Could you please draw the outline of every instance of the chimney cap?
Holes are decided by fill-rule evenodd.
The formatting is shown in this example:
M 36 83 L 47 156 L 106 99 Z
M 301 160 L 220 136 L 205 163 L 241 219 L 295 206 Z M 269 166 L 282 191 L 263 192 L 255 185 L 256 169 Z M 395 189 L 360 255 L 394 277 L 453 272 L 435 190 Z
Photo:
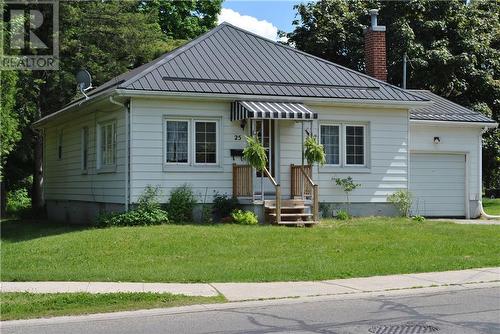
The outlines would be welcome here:
M 379 9 L 370 9 L 369 12 L 371 19 L 371 23 L 370 30 L 375 31 L 379 31 L 383 32 L 387 29 L 386 28 L 385 26 L 379 26 L 378 23 L 378 19 Z

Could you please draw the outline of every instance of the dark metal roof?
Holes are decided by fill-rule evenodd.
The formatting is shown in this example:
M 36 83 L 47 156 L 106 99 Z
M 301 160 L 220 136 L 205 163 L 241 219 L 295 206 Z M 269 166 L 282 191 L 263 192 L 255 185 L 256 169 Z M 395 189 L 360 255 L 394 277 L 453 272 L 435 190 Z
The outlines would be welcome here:
M 496 123 L 495 121 L 479 113 L 464 107 L 437 95 L 427 90 L 409 90 L 414 94 L 433 102 L 431 105 L 411 110 L 410 118 L 413 120 L 422 120 L 445 121 L 476 122 Z
M 121 76 L 122 81 L 115 87 L 124 89 L 156 91 L 206 93 L 303 97 L 313 97 L 370 100 L 397 101 L 425 101 L 425 99 L 374 78 L 264 38 L 226 23 L 223 23 L 209 32 L 181 47 L 161 57 L 139 71 L 135 70 L 133 74 Z

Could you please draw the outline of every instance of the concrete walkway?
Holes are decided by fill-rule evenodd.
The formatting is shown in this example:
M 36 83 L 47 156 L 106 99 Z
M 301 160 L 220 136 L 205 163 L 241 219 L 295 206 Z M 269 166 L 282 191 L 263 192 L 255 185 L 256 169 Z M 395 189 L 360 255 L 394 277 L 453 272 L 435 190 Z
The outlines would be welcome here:
M 47 293 L 70 292 L 107 293 L 120 292 L 148 292 L 181 294 L 195 296 L 215 296 L 220 293 L 230 301 L 236 301 L 268 299 L 349 294 L 363 292 L 371 292 L 441 286 L 491 282 L 497 282 L 500 286 L 500 267 L 495 268 L 485 268 L 456 271 L 381 276 L 358 278 L 302 282 L 237 283 L 186 284 L 172 283 L 143 283 L 109 282 L 2 282 L 0 288 L 2 292 L 20 292 Z
M 500 225 L 500 219 L 447 219 L 444 218 L 440 219 L 429 219 L 429 221 L 451 222 L 458 224 L 464 224 L 469 225 L 467 224 L 476 225 Z

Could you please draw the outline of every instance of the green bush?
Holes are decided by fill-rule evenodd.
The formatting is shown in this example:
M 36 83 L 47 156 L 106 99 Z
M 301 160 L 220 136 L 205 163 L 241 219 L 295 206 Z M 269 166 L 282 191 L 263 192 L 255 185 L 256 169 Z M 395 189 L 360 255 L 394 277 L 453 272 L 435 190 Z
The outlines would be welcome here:
M 162 210 L 158 201 L 159 191 L 158 187 L 153 187 L 148 185 L 138 199 L 137 208 L 134 209 L 127 212 L 119 213 L 111 213 L 99 215 L 97 221 L 97 225 L 102 227 L 119 226 L 153 225 L 156 225 L 169 223 L 168 214 L 165 210 Z
M 409 217 L 412 204 L 412 197 L 411 193 L 407 190 L 400 190 L 387 197 L 388 201 L 396 206 L 402 216 L 407 217 Z
M 196 198 L 190 186 L 185 184 L 181 186 L 176 188 L 171 191 L 169 201 L 167 205 L 167 209 L 169 216 L 173 221 L 178 223 L 191 222 L 192 218 L 193 210 L 197 202 Z
M 412 219 L 413 221 L 418 222 L 423 222 L 425 221 L 425 217 L 424 217 L 420 215 L 415 215 L 417 216 L 413 216 Z
M 236 197 L 229 197 L 229 195 L 216 193 L 213 200 L 213 211 L 217 218 L 220 219 L 229 216 L 234 210 L 238 208 L 239 202 Z
M 256 215 L 253 211 L 234 210 L 231 214 L 232 222 L 236 224 L 247 225 L 254 225 L 258 224 L 258 220 Z
M 336 214 L 336 219 L 341 220 L 349 220 L 350 218 L 350 216 L 348 212 L 344 210 L 338 210 Z
M 213 209 L 211 205 L 207 204 L 205 204 L 202 206 L 201 215 L 201 222 L 204 224 L 212 224 L 213 222 L 213 218 L 212 213 Z
M 25 211 L 29 210 L 31 207 L 31 199 L 26 188 L 23 187 L 13 191 L 8 192 L 6 198 L 6 211 L 11 214 L 16 214 Z

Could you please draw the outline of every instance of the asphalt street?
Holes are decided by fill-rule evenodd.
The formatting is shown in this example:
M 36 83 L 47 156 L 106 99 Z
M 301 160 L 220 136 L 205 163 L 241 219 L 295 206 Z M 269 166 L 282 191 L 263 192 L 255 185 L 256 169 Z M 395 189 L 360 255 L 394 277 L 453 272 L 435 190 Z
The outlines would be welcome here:
M 420 293 L 413 291 L 409 294 L 373 296 L 362 295 L 354 297 L 324 299 L 307 298 L 292 300 L 278 300 L 256 303 L 235 303 L 223 306 L 215 306 L 206 310 L 194 309 L 171 314 L 149 314 L 145 311 L 117 317 L 79 317 L 43 323 L 20 322 L 1 327 L 3 334 L 11 333 L 62 334 L 104 333 L 108 334 L 143 333 L 153 334 L 178 333 L 334 333 L 342 334 L 357 333 L 397 334 L 402 333 L 454 333 L 500 333 L 500 287 L 460 289 L 450 288 Z

